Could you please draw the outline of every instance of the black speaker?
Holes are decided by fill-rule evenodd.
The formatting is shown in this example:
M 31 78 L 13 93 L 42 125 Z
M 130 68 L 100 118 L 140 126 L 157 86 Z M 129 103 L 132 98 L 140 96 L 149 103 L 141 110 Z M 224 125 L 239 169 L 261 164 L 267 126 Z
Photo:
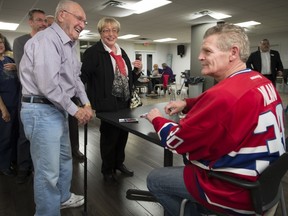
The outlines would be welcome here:
M 184 45 L 178 45 L 177 48 L 177 54 L 181 56 L 182 57 L 185 53 L 185 49 Z

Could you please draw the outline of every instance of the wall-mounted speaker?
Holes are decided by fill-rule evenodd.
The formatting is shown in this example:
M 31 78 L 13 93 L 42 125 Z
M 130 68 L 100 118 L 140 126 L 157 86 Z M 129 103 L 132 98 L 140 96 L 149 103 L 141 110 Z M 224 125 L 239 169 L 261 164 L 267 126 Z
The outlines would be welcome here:
M 181 56 L 182 57 L 185 53 L 185 49 L 184 45 L 178 45 L 177 48 L 177 54 Z

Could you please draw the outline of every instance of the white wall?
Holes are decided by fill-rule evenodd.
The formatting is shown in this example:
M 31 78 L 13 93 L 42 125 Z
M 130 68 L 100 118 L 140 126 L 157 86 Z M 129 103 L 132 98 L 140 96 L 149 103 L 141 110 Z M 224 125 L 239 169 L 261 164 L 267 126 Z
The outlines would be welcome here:
M 181 81 L 180 75 L 181 77 L 181 72 L 183 72 L 190 69 L 190 44 L 184 44 L 185 46 L 185 55 L 181 57 L 181 56 L 177 55 L 177 45 L 179 44 L 157 44 L 155 50 L 151 50 L 152 53 L 154 53 L 153 58 L 153 63 L 151 64 L 158 64 L 160 68 L 162 68 L 161 63 L 166 63 L 170 66 L 167 62 L 169 60 L 167 59 L 168 55 L 172 55 L 172 68 L 174 74 L 176 74 L 176 81 L 179 85 Z M 125 50 L 129 57 L 131 61 L 133 61 L 135 57 L 134 58 L 135 55 L 134 44 L 129 43 L 121 40 L 117 41 L 121 47 Z
M 155 53 L 153 61 L 153 64 L 157 64 L 160 65 L 165 62 L 166 62 L 166 56 L 169 52 L 169 46 L 164 44 L 157 44 L 156 46 L 156 50 L 151 50 L 150 52 L 154 53 Z M 132 43 L 126 42 L 122 40 L 118 40 L 118 42 L 117 42 L 125 51 L 129 57 L 132 62 L 135 58 L 135 53 L 134 44 Z M 145 52 L 149 52 L 149 51 L 150 50 L 145 50 Z
M 176 83 L 179 84 L 181 83 L 181 77 L 180 79 L 181 73 L 182 72 L 184 72 L 186 70 L 190 70 L 190 61 L 191 63 L 190 54 L 190 44 L 184 44 L 185 49 L 185 53 L 182 57 L 179 55 L 177 55 L 177 45 L 179 44 L 174 44 L 170 45 L 170 49 L 169 52 L 173 55 L 172 66 L 173 73 L 176 74 Z

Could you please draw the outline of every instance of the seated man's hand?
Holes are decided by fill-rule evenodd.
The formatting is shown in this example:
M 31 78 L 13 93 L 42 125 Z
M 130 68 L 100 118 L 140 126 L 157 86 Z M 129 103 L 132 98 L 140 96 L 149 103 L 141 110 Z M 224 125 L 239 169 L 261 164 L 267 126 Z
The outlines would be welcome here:
M 164 109 L 166 114 L 172 115 L 180 112 L 185 108 L 187 104 L 186 105 L 186 101 L 185 101 L 179 100 L 181 101 L 172 101 L 167 104 Z
M 151 122 L 152 122 L 154 118 L 158 117 L 162 117 L 162 115 L 160 111 L 156 108 L 155 108 L 151 110 L 150 111 L 146 116 L 147 119 Z

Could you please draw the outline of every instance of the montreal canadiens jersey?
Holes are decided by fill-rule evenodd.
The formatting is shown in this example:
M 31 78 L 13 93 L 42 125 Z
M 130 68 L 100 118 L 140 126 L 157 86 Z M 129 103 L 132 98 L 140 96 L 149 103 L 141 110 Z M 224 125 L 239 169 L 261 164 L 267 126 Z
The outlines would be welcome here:
M 285 152 L 284 115 L 281 98 L 272 83 L 267 79 L 257 72 L 249 70 L 244 70 L 236 73 L 225 79 L 206 91 L 196 98 L 186 99 L 187 105 L 186 109 L 189 110 L 184 118 L 178 124 L 167 119 L 160 117 L 155 118 L 152 123 L 161 140 L 163 146 L 178 154 L 185 154 L 191 164 L 185 166 L 184 173 L 184 179 L 187 189 L 196 200 L 204 206 L 212 210 L 225 213 L 229 215 L 253 215 L 251 199 L 247 190 L 222 181 L 218 179 L 208 177 L 207 170 L 212 170 L 216 172 L 222 172 L 240 178 L 252 181 L 256 181 L 263 170 Z

